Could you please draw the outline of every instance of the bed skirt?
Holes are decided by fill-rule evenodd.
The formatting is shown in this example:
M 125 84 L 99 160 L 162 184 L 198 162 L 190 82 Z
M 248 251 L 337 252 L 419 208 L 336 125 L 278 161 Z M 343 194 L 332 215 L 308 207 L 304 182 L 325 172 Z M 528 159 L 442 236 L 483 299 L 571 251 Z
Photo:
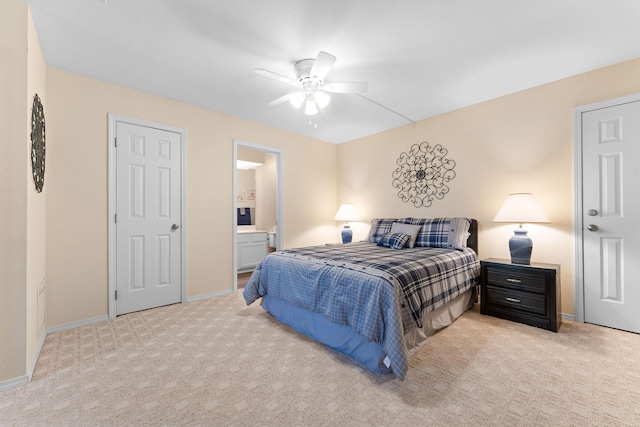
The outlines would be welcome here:
M 348 326 L 331 322 L 321 315 L 304 309 L 267 294 L 262 297 L 261 306 L 277 319 L 303 334 L 351 357 L 375 373 L 384 374 L 392 373 L 387 357 L 380 343 L 373 342 L 356 332 Z M 476 297 L 475 286 L 468 291 L 461 294 L 448 303 L 430 313 L 422 319 L 423 328 L 415 328 L 404 335 L 404 342 L 409 355 L 416 350 L 431 336 L 441 329 L 451 324 L 474 304 Z

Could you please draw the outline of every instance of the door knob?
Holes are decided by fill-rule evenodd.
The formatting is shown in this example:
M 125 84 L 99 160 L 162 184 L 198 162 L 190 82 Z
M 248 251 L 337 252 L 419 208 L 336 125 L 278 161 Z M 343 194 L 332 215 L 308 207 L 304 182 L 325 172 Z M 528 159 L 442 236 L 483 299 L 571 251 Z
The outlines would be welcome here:
M 588 230 L 592 232 L 594 232 L 598 230 L 599 229 L 597 225 L 593 224 L 589 224 L 587 227 Z
M 598 211 L 594 209 L 590 209 L 587 211 L 587 215 L 592 216 L 596 216 L 598 213 Z
M 180 227 L 176 224 L 173 224 L 171 228 L 172 231 L 174 231 L 178 229 Z

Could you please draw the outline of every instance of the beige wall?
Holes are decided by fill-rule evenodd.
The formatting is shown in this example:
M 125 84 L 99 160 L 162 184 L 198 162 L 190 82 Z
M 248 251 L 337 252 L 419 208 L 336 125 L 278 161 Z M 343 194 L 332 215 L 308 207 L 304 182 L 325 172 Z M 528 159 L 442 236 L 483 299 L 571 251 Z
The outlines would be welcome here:
M 27 180 L 27 146 L 28 136 L 26 123 L 27 119 L 27 4 L 17 0 L 3 1 L 0 17 L 0 224 L 0 314 L 0 382 L 26 375 L 26 272 Z
M 336 207 L 337 179 L 337 149 L 334 145 L 260 125 L 229 116 L 77 75 L 49 67 L 47 85 L 48 131 L 47 232 L 48 327 L 106 315 L 108 306 L 107 175 L 107 134 L 108 112 L 183 128 L 187 130 L 187 161 L 188 297 L 232 290 L 233 285 L 232 238 L 235 230 L 232 214 L 233 139 L 237 139 L 283 150 L 285 247 L 325 243 L 326 230 L 335 230 L 335 224 L 331 219 Z
M 244 208 L 246 207 L 251 208 L 256 208 L 256 200 L 249 200 L 247 197 L 247 192 L 251 190 L 255 192 L 256 188 L 256 170 L 254 169 L 242 170 L 244 169 L 237 169 L 236 174 L 237 195 L 243 195 L 245 201 L 237 201 L 237 208 Z
M 41 337 L 44 332 L 43 316 L 46 303 L 46 264 L 46 196 L 48 184 L 46 171 L 48 166 L 45 161 L 45 182 L 41 193 L 36 192 L 32 174 L 30 144 L 30 137 L 29 138 L 26 161 L 27 167 L 26 187 L 27 199 L 27 318 L 27 364 L 31 363 Z M 33 23 L 29 12 L 28 27 L 28 88 L 27 93 L 28 101 L 27 128 L 30 136 L 31 125 L 31 109 L 34 95 L 37 93 L 43 105 L 46 125 L 48 117 L 46 86 L 46 77 L 47 69 Z M 41 298 L 39 302 L 38 294 L 41 290 Z
M 2 119 L 0 130 L 0 231 L 0 325 L 0 382 L 17 378 L 24 379 L 33 364 L 39 341 L 44 331 L 38 323 L 38 285 L 45 280 L 45 193 L 36 193 L 31 174 L 30 148 L 31 108 L 34 94 L 38 93 L 46 109 L 46 65 L 43 58 L 28 7 L 24 2 L 11 0 L 3 3 L 0 22 L 0 115 Z
M 256 163 L 260 163 L 264 164 L 265 158 L 265 152 L 256 150 L 244 147 L 237 147 L 237 159 L 240 160 L 248 161 Z
M 440 216 L 469 216 L 479 220 L 480 234 L 479 250 L 481 258 L 509 258 L 508 242 L 515 225 L 493 223 L 492 219 L 508 194 L 515 192 L 532 192 L 550 219 L 552 224 L 534 224 L 526 226 L 534 243 L 532 261 L 560 264 L 562 269 L 562 313 L 574 314 L 574 194 L 573 107 L 640 92 L 640 59 L 637 59 L 514 94 L 344 144 L 339 146 L 338 200 L 354 202 L 365 223 L 354 224 L 354 239 L 365 238 L 369 220 L 374 217 L 397 216 L 433 217 Z M 449 150 L 449 158 L 456 161 L 456 177 L 450 182 L 450 193 L 428 208 L 416 208 L 399 200 L 391 183 L 396 159 L 413 144 L 428 141 L 431 145 L 440 144 Z
M 276 225 L 277 220 L 276 218 L 277 208 L 276 204 L 277 198 L 277 163 L 275 155 L 267 154 L 264 159 L 264 166 L 260 167 L 256 169 L 256 204 L 257 208 L 256 217 L 256 227 L 261 230 L 271 231 Z

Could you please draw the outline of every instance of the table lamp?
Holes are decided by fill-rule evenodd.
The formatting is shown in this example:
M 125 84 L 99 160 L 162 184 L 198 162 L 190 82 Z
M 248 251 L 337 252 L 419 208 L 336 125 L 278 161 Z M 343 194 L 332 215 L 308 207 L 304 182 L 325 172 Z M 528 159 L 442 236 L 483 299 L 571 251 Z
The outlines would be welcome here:
M 334 218 L 332 218 L 336 221 L 344 221 L 345 223 L 344 227 L 341 233 L 343 245 L 352 241 L 352 236 L 353 234 L 348 223 L 350 221 L 358 221 L 359 219 L 356 210 L 352 204 L 347 203 L 341 205 Z
M 516 234 L 509 239 L 509 245 L 512 263 L 519 264 L 529 265 L 532 251 L 532 240 L 527 236 L 527 232 L 522 226 L 523 223 L 549 223 L 550 221 L 534 198 L 531 193 L 515 193 L 509 195 L 492 222 L 504 222 L 519 223 L 519 228 L 513 231 Z

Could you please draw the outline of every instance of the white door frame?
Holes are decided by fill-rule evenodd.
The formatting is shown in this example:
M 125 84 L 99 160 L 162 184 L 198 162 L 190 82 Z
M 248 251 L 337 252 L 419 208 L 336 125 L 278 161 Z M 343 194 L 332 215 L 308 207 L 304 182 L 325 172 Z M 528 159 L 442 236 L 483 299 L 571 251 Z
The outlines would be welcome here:
M 186 191 L 187 187 L 186 182 L 186 129 L 109 113 L 108 118 L 108 307 L 109 319 L 116 318 L 116 307 L 115 292 L 117 288 L 116 277 L 116 229 L 115 225 L 116 203 L 116 153 L 115 143 L 117 122 L 125 122 L 135 125 L 149 127 L 181 134 L 181 225 L 182 229 L 181 236 L 181 302 L 187 302 L 187 238 Z
M 284 158 L 282 149 L 265 146 L 245 141 L 234 139 L 233 144 L 233 193 L 232 191 L 233 221 L 233 291 L 237 292 L 237 273 L 238 269 L 237 250 L 237 201 L 236 197 L 237 191 L 237 153 L 238 147 L 242 147 L 260 151 L 276 156 L 276 246 L 282 249 L 284 223 L 283 220 L 283 170 Z
M 575 321 L 581 322 L 585 322 L 584 279 L 583 227 L 583 213 L 582 150 L 582 114 L 586 112 L 610 107 L 622 104 L 640 101 L 640 94 L 636 94 L 627 96 L 576 107 L 574 109 L 574 180 L 575 184 L 574 205 L 574 217 L 575 256 L 574 305 Z

